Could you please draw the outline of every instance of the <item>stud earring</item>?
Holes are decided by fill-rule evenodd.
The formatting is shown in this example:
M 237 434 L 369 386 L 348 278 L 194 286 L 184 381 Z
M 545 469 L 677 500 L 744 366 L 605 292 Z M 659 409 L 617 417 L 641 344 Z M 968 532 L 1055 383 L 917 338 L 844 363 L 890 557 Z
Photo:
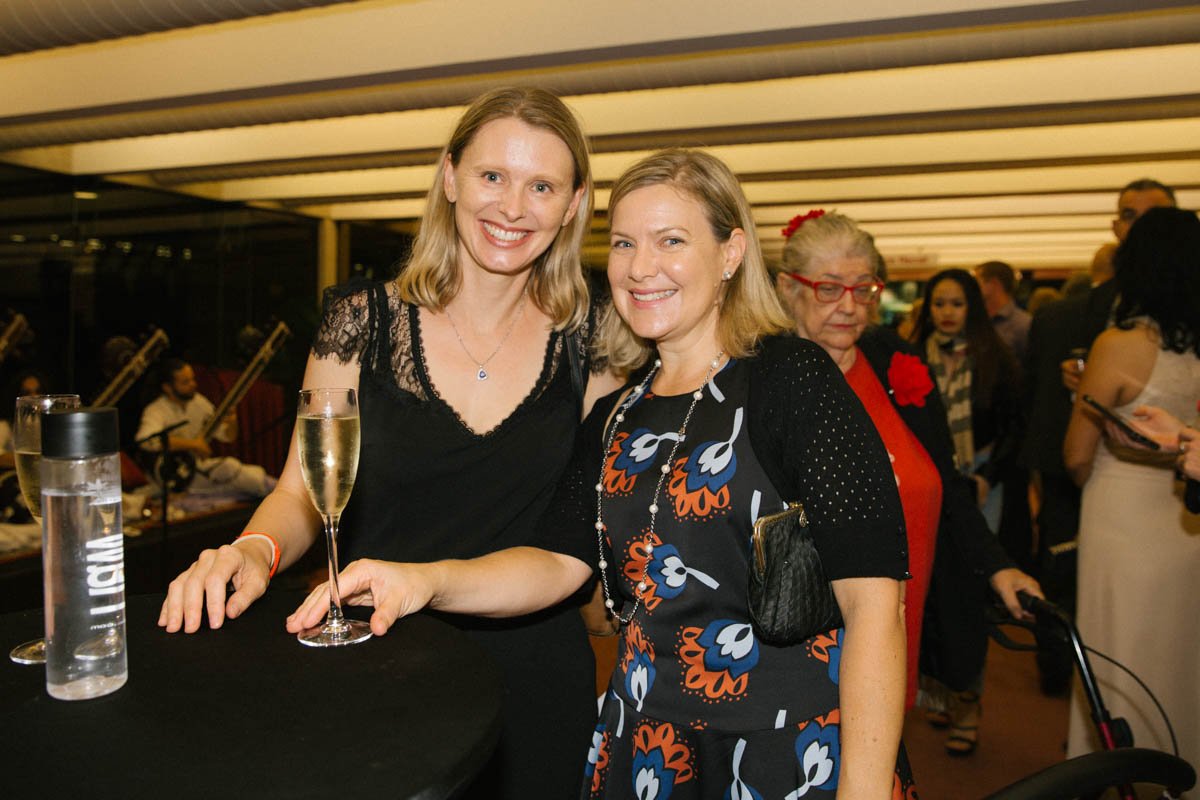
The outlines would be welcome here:
M 731 280 L 733 273 L 729 271 L 725 271 L 722 275 L 722 279 L 726 281 Z

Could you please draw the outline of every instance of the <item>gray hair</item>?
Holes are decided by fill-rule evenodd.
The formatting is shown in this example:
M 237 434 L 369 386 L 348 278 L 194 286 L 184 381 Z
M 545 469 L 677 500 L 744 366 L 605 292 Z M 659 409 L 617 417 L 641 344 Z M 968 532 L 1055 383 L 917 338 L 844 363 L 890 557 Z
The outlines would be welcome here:
M 785 271 L 801 274 L 811 274 L 822 264 L 841 258 L 864 258 L 880 279 L 886 279 L 886 267 L 871 235 L 860 228 L 854 220 L 837 212 L 828 212 L 823 215 L 803 222 L 786 241 L 781 262 Z

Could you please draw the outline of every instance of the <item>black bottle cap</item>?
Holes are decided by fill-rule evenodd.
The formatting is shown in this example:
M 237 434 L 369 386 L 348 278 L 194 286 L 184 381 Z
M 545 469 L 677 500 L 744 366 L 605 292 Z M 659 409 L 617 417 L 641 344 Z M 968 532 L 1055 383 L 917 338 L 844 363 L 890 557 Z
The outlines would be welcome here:
M 119 452 L 118 413 L 115 407 L 90 407 L 86 408 L 53 411 L 44 414 L 41 421 L 42 455 L 46 458 L 83 458 Z

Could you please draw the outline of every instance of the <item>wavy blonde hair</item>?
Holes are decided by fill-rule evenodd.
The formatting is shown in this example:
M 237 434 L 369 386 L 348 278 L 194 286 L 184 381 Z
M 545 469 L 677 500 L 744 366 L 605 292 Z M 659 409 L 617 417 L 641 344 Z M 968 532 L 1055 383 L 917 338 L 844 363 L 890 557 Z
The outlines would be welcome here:
M 673 148 L 655 153 L 629 168 L 613 185 L 609 206 L 609 219 L 622 200 L 635 190 L 656 185 L 667 185 L 698 202 L 704 210 L 714 235 L 719 242 L 727 242 L 736 228 L 745 233 L 746 247 L 741 267 L 723 284 L 717 330 L 722 347 L 731 358 L 751 356 L 762 337 L 791 331 L 793 327 L 775 292 L 763 258 L 750 207 L 734 174 L 721 160 L 701 151 Z M 638 336 L 610 305 L 601 318 L 593 350 L 598 359 L 605 359 L 618 372 L 634 370 L 646 363 L 654 348 L 653 342 Z
M 453 206 L 443 191 L 446 160 L 457 167 L 464 151 L 484 125 L 498 119 L 512 118 L 555 134 L 570 150 L 575 171 L 572 189 L 584 191 L 571 223 L 560 229 L 551 245 L 534 263 L 527 291 L 536 306 L 551 318 L 556 329 L 572 331 L 585 320 L 589 305 L 589 294 L 581 263 L 581 244 L 592 218 L 593 188 L 587 143 L 577 118 L 559 98 L 539 88 L 504 87 L 480 95 L 464 113 L 438 159 L 433 184 L 427 196 L 426 210 L 409 259 L 397 279 L 398 293 L 401 299 L 433 310 L 440 310 L 455 297 L 461 286 L 461 270 L 458 260 L 458 235 Z

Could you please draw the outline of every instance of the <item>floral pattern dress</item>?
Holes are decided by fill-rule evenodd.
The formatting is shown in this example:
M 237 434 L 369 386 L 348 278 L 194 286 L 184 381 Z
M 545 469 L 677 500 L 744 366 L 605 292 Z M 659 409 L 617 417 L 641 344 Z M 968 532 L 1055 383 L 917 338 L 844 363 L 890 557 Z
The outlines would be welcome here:
M 621 634 L 617 665 L 604 697 L 586 768 L 582 798 L 807 798 L 834 797 L 840 766 L 839 665 L 845 630 L 827 630 L 798 645 L 777 648 L 755 638 L 745 602 L 753 520 L 785 506 L 756 451 L 751 422 L 751 360 L 732 361 L 705 386 L 662 486 L 653 533 L 648 507 L 693 396 L 641 395 L 625 413 L 604 455 L 601 475 L 605 576 L 618 608 L 632 609 L 641 582 L 641 603 Z M 791 472 L 806 476 L 801 496 L 814 526 L 834 538 L 856 538 L 851 548 L 821 550 L 828 571 L 836 578 L 859 574 L 905 577 L 905 554 L 894 478 L 876 434 L 840 375 L 824 355 L 801 349 L 801 359 L 821 365 L 793 395 L 808 428 Z M 916 797 L 902 748 L 895 778 L 895 797 Z M 851 551 L 866 547 L 888 554 L 860 567 Z M 599 561 L 600 539 L 592 538 L 590 564 Z M 593 510 L 598 459 L 590 467 Z M 594 413 L 607 417 L 613 403 L 601 403 Z M 841 412 L 852 402 L 849 424 Z

